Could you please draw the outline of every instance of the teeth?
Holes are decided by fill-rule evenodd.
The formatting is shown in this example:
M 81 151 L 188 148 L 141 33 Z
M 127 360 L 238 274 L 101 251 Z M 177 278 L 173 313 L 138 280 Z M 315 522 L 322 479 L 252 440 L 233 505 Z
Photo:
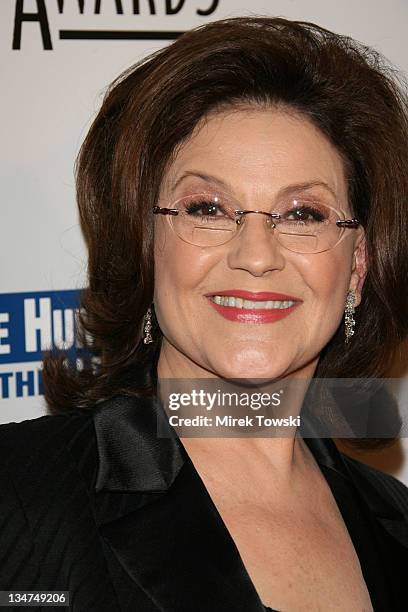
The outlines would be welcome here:
M 209 298 L 217 304 L 224 306 L 239 308 L 244 309 L 285 309 L 291 307 L 296 303 L 293 301 L 257 301 L 245 300 L 241 298 L 232 296 L 222 296 L 214 295 Z

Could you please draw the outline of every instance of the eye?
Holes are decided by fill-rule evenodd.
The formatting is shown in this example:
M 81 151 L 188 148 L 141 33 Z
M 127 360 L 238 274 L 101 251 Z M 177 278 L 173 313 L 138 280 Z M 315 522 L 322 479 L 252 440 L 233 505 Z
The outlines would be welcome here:
M 185 205 L 185 209 L 187 213 L 191 215 L 202 216 L 216 216 L 217 212 L 221 210 L 219 204 L 215 203 L 211 201 L 206 201 L 202 200 L 200 201 L 190 202 Z
M 329 209 L 322 205 L 301 204 L 297 202 L 296 207 L 292 207 L 284 212 L 281 216 L 284 220 L 301 222 L 306 223 L 320 223 L 326 221 L 329 216 Z
M 184 199 L 182 203 L 182 207 L 188 216 L 202 218 L 230 218 L 234 216 L 231 206 L 222 202 L 219 197 L 211 197 L 204 195 L 200 195 L 196 196 L 191 196 Z

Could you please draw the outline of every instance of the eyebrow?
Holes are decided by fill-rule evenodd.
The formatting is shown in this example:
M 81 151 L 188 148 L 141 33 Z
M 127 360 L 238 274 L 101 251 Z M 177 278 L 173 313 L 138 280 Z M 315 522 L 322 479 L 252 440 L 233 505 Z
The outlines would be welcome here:
M 278 192 L 278 198 L 292 193 L 300 192 L 315 187 L 322 187 L 329 191 L 333 197 L 337 200 L 338 196 L 330 185 L 324 181 L 319 180 L 315 180 L 299 183 L 294 183 L 281 188 Z M 233 191 L 233 187 L 227 182 L 213 175 L 207 174 L 197 171 L 192 170 L 184 172 L 172 185 L 171 190 L 173 193 L 175 190 L 184 179 L 191 176 L 199 178 L 211 184 L 214 184 L 228 190 Z

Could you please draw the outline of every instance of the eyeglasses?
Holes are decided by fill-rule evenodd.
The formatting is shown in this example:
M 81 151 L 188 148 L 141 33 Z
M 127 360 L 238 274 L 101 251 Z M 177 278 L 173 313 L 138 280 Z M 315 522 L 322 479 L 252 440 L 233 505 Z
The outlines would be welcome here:
M 242 230 L 247 215 L 253 213 L 265 215 L 267 227 L 276 231 L 276 238 L 283 247 L 293 252 L 307 254 L 324 252 L 336 246 L 345 234 L 345 230 L 358 227 L 360 223 L 356 218 L 346 219 L 345 214 L 309 196 L 284 199 L 277 206 L 275 211 L 270 213 L 258 210 L 240 210 L 238 202 L 228 195 L 217 192 L 216 195 L 203 192 L 189 195 L 176 200 L 171 208 L 154 206 L 152 213 L 166 215 L 173 230 L 182 240 L 190 244 L 203 247 L 219 246 L 230 241 Z

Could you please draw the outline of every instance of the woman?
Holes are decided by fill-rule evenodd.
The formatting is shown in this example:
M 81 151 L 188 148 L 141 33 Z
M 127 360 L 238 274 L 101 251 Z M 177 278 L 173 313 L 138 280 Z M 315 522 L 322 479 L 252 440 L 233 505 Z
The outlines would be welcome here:
M 342 455 L 330 438 L 299 435 L 298 426 L 281 436 L 158 436 L 157 423 L 162 423 L 165 380 L 238 381 L 302 379 L 304 391 L 290 405 L 292 416 L 303 415 L 307 389 L 312 380 L 383 377 L 407 329 L 406 315 L 408 158 L 406 97 L 376 51 L 314 25 L 277 18 L 245 17 L 222 20 L 196 29 L 127 70 L 112 85 L 82 147 L 77 166 L 78 203 L 89 254 L 89 288 L 83 293 L 81 321 L 90 356 L 80 371 L 68 368 L 62 358 L 49 355 L 45 362 L 46 396 L 52 415 L 1 427 L 3 516 L 1 590 L 67 590 L 72 610 L 210 611 L 315 610 L 404 610 L 407 606 L 404 583 L 408 553 L 408 491 L 400 481 Z

